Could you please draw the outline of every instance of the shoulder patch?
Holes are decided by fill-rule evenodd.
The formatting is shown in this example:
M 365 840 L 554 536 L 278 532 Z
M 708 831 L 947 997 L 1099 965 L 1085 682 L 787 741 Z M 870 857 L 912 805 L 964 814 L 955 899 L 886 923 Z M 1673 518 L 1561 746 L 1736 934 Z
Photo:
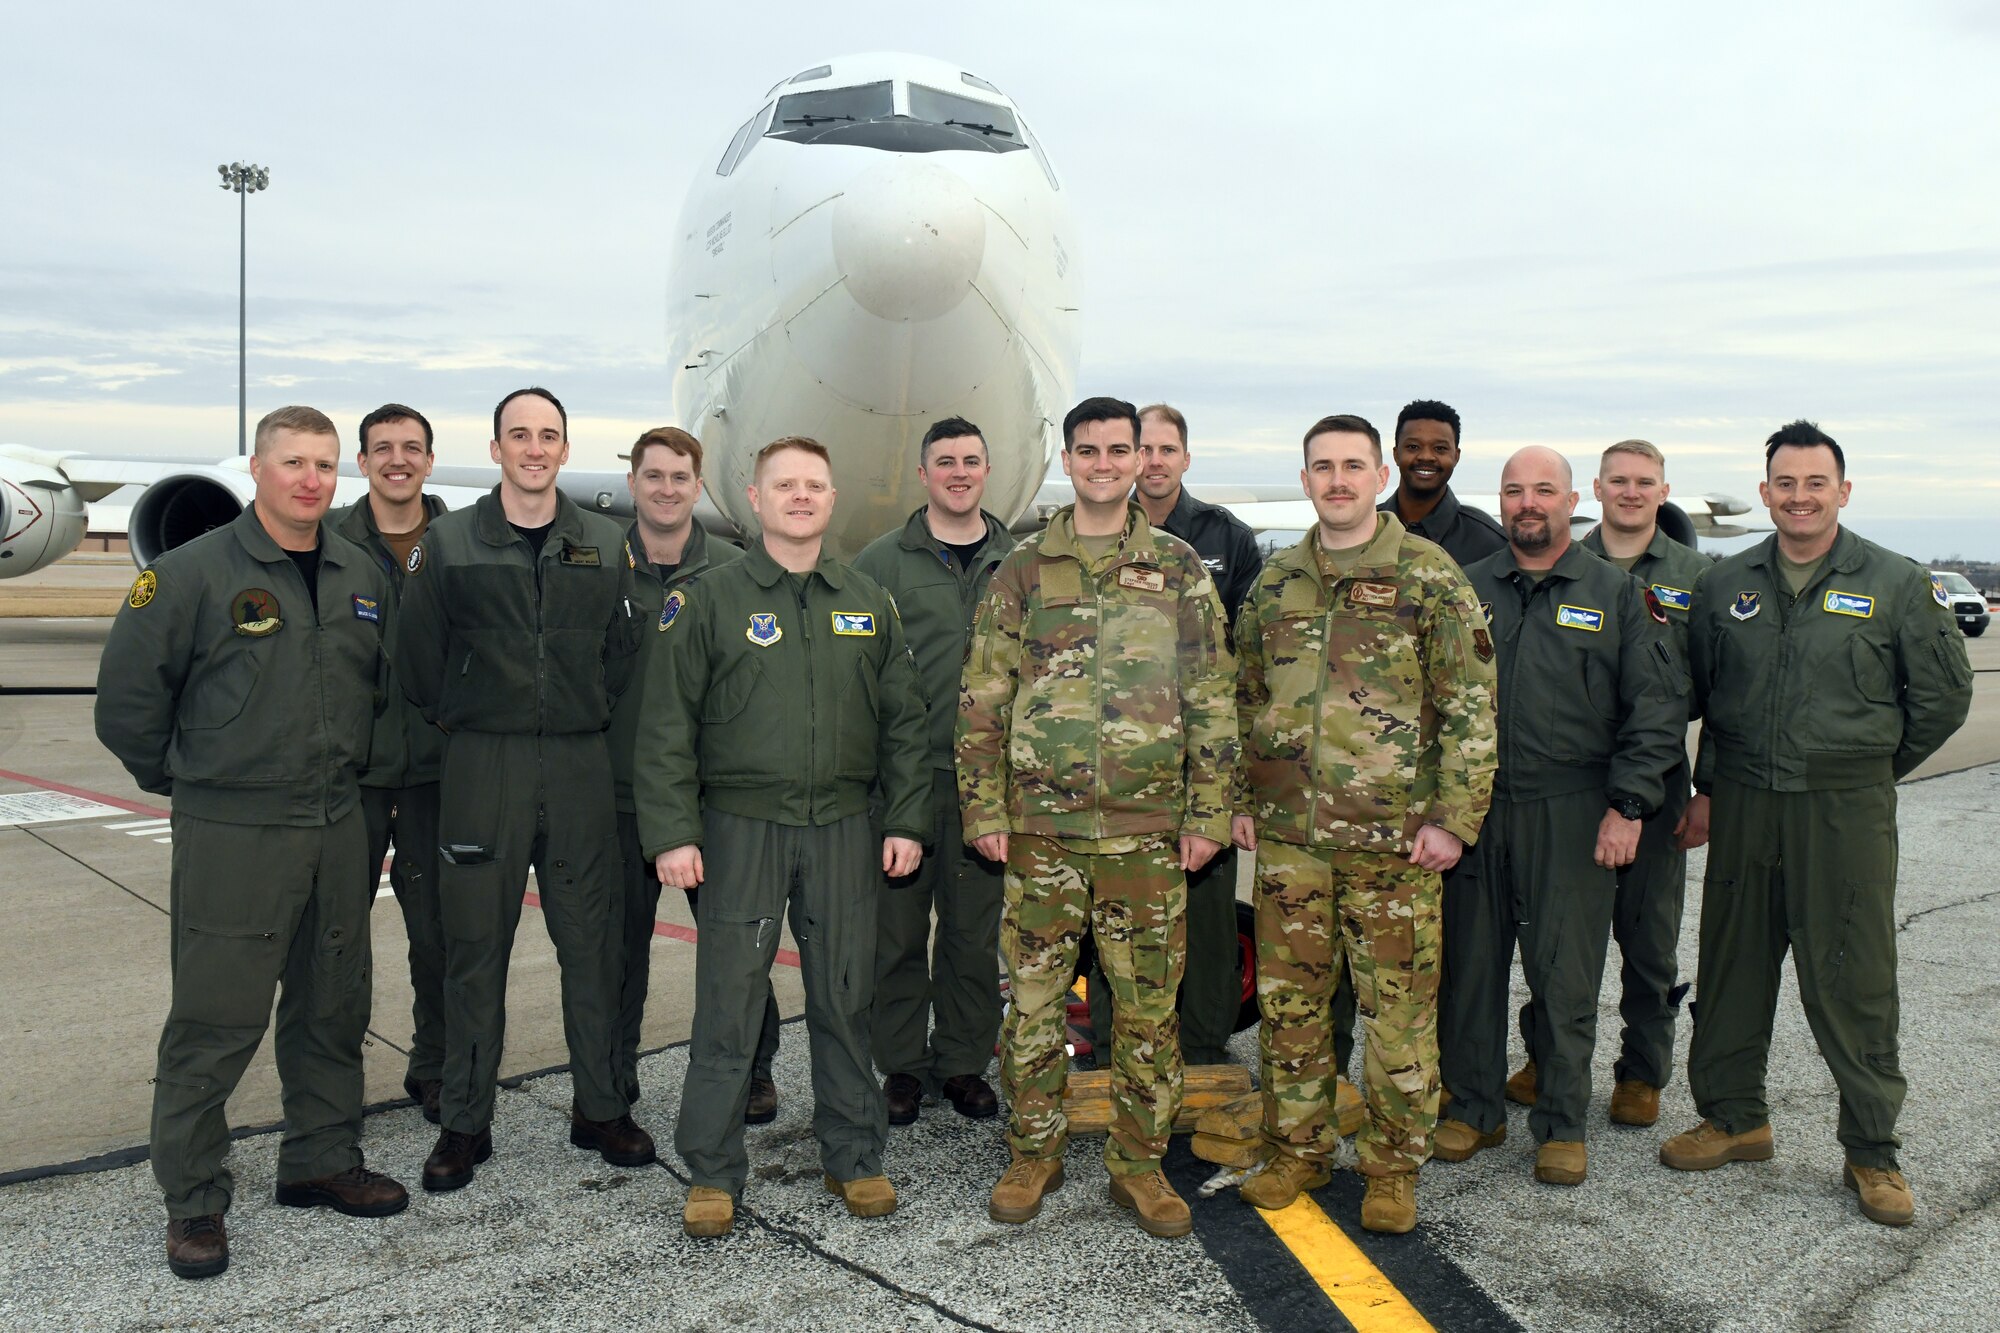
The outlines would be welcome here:
M 663 632 L 672 625 L 685 604 L 685 596 L 679 588 L 668 593 L 663 603 L 657 626 L 658 630 Z
M 379 600 L 355 593 L 352 597 L 353 614 L 356 619 L 379 624 L 381 619 Z
M 276 632 L 283 624 L 277 599 L 267 589 L 249 588 L 236 593 L 230 601 L 231 615 L 235 633 L 250 637 L 262 637 Z
M 1556 623 L 1560 627 L 1591 632 L 1601 632 L 1603 620 L 1602 610 L 1565 604 L 1560 604 L 1557 609 Z
M 405 562 L 405 571 L 410 574 L 415 574 L 422 568 L 425 556 L 423 544 L 420 542 L 413 545 Z
M 158 583 L 157 574 L 149 568 L 142 571 L 135 580 L 128 594 L 128 605 L 134 609 L 140 609 L 151 603 L 157 592 Z
M 1933 598 L 1939 606 L 1950 609 L 1950 603 L 1941 576 L 1932 573 L 1930 577 L 1930 584 Z
M 1872 596 L 1829 589 L 1823 596 L 1822 609 L 1830 613 L 1851 616 L 1857 618 L 1872 618 L 1875 600 Z
M 636 561 L 628 540 L 624 544 L 624 553 L 626 558 L 628 569 L 636 570 Z
M 1473 628 L 1472 635 L 1475 652 L 1482 662 L 1490 663 L 1494 656 L 1494 646 L 1488 629 L 1484 625 Z
M 833 611 L 831 615 L 832 633 L 841 636 L 872 636 L 876 634 L 876 623 L 873 613 Z
M 1692 605 L 1692 591 L 1658 583 L 1650 585 L 1650 590 L 1659 603 L 1664 607 L 1685 612 L 1690 610 Z

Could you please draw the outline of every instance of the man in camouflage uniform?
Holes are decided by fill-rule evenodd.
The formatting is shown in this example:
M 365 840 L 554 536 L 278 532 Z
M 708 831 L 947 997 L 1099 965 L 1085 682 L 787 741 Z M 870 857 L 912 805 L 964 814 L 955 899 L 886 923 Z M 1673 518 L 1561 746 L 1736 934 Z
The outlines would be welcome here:
M 1367 1188 L 1360 1216 L 1366 1229 L 1401 1233 L 1415 1226 L 1415 1173 L 1427 1157 L 1440 1094 L 1437 1001 L 1442 942 L 1440 877 L 1476 838 L 1490 799 L 1496 761 L 1493 648 L 1471 588 L 1448 555 L 1372 505 L 1389 478 L 1376 428 L 1357 415 L 1322 418 L 1306 435 L 1302 481 L 1320 519 L 1302 543 L 1272 557 L 1243 606 L 1236 629 L 1241 766 L 1233 828 L 1237 845 L 1257 852 L 1256 912 L 1266 1166 L 1241 1188 L 1247 1202 L 1280 1209 L 1324 1182 L 1338 1136 L 1330 1109 L 1336 1073 L 1330 1005 L 1344 954 L 1362 1016 L 1367 1119 L 1356 1140 Z
M 1138 411 L 1123 400 L 1094 397 L 1073 408 L 1064 421 L 1064 464 L 1078 499 L 1001 563 L 977 617 L 963 683 L 955 753 L 965 832 L 982 855 L 1006 864 L 1001 936 L 1013 1001 L 1002 1033 L 1002 1081 L 1011 1109 L 1011 1164 L 993 1192 L 988 1213 L 997 1222 L 1025 1222 L 1038 1213 L 1043 1194 L 1063 1184 L 1066 1001 L 1084 929 L 1091 928 L 1113 996 L 1112 1083 L 1115 1114 L 1105 1151 L 1113 1201 L 1136 1212 L 1141 1227 L 1157 1237 L 1186 1235 L 1192 1218 L 1159 1166 L 1181 1097 L 1183 1072 L 1175 1003 L 1185 961 L 1185 875 L 1211 860 L 1228 836 L 1227 780 L 1236 751 L 1223 613 L 1210 577 L 1192 547 L 1153 529 L 1128 497 L 1138 470 Z

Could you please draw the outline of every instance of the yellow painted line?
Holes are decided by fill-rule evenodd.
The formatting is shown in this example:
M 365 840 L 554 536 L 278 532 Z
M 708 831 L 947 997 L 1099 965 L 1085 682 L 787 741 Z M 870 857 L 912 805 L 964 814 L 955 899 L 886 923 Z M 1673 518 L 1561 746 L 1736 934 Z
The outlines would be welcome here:
M 1309 1196 L 1302 1193 L 1292 1205 L 1278 1211 L 1256 1211 L 1359 1333 L 1435 1333 L 1435 1329 Z

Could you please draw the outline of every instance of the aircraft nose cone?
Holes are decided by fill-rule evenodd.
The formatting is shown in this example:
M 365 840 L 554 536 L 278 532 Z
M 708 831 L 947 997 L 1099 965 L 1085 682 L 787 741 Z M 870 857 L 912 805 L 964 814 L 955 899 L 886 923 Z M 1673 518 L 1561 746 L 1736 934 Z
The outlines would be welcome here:
M 981 267 L 985 246 L 986 216 L 969 186 L 956 174 L 899 156 L 854 183 L 836 204 L 832 225 L 833 251 L 851 297 L 863 308 L 884 320 L 929 321 L 951 310 L 965 297 Z

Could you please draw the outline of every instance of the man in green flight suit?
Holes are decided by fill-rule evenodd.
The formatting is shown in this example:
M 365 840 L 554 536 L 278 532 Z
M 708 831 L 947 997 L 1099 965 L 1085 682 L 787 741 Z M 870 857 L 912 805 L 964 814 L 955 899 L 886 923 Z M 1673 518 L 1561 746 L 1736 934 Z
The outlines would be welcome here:
M 659 427 L 641 434 L 629 453 L 628 487 L 634 503 L 634 521 L 625 538 L 634 569 L 634 608 L 642 628 L 640 660 L 632 683 L 614 705 L 608 739 L 613 770 L 622 871 L 623 975 L 617 1053 L 620 1086 L 630 1104 L 640 1097 L 637 1066 L 661 885 L 652 860 L 642 852 L 632 789 L 636 733 L 643 706 L 646 652 L 659 636 L 646 631 L 658 618 L 666 593 L 709 570 L 740 558 L 740 548 L 710 537 L 694 516 L 702 488 L 702 445 L 693 435 L 674 427 Z M 770 1123 L 777 1115 L 777 1091 L 771 1072 L 779 1041 L 779 1011 L 773 994 L 766 1010 L 744 1115 L 745 1123 Z M 699 914 L 699 890 L 687 890 L 690 911 Z
M 1362 417 L 1336 414 L 1319 420 L 1306 434 L 1301 479 L 1319 520 L 1303 542 L 1272 557 L 1247 597 L 1237 623 L 1237 701 L 1242 749 L 1233 831 L 1237 845 L 1257 854 L 1256 914 L 1266 1163 L 1240 1191 L 1247 1202 L 1275 1210 L 1325 1182 L 1336 1145 L 1333 998 L 1339 974 L 1351 974 L 1364 1029 L 1367 1119 L 1356 1135 L 1361 1171 L 1368 1178 L 1360 1218 L 1370 1231 L 1407 1232 L 1416 1225 L 1415 1175 L 1427 1156 L 1440 1093 L 1437 1006 L 1442 944 L 1440 877 L 1478 836 L 1490 800 L 1495 764 L 1493 646 L 1472 590 L 1449 555 L 1373 506 L 1388 477 L 1378 431 Z
M 569 1138 L 615 1165 L 634 1166 L 653 1161 L 654 1142 L 632 1119 L 616 1074 L 616 1022 L 621 968 L 620 895 L 611 767 L 605 737 L 613 700 L 626 686 L 638 648 L 631 563 L 616 523 L 575 506 L 555 484 L 568 452 L 566 411 L 548 390 L 532 387 L 507 394 L 495 408 L 491 451 L 502 481 L 472 507 L 440 516 L 408 557 L 394 661 L 405 692 L 446 733 L 439 818 L 441 914 L 445 931 L 447 1036 L 439 1140 L 424 1166 L 423 1186 L 432 1192 L 462 1188 L 492 1152 L 491 1123 L 504 1035 L 506 978 L 528 870 L 534 866 L 541 912 L 557 951 L 574 1094 Z
M 1580 1185 L 1587 1171 L 1584 1125 L 1599 992 L 1616 892 L 1616 872 L 1635 857 L 1644 821 L 1665 804 L 1665 777 L 1683 755 L 1688 703 L 1686 674 L 1651 595 L 1635 578 L 1570 541 L 1569 521 L 1576 502 L 1568 461 L 1552 450 L 1532 445 L 1514 454 L 1503 468 L 1499 508 L 1510 545 L 1465 571 L 1488 614 L 1498 670 L 1499 773 L 1472 876 L 1456 875 L 1446 887 L 1442 1045 L 1451 1113 L 1432 1137 L 1435 1157 L 1456 1162 L 1504 1141 L 1507 977 L 1517 939 L 1534 1005 L 1529 1051 L 1537 1066 L 1538 1096 L 1529 1121 L 1538 1146 L 1534 1177 L 1548 1184 Z
M 1693 685 L 1704 720 L 1687 820 L 1689 846 L 1713 838 L 1705 873 L 1689 1083 L 1703 1122 L 1661 1145 L 1660 1160 L 1676 1170 L 1703 1170 L 1774 1155 L 1765 1074 L 1783 957 L 1792 952 L 1801 1003 L 1840 1095 L 1838 1137 L 1845 1151 L 1844 1180 L 1871 1221 L 1902 1226 L 1914 1220 L 1914 1198 L 1898 1164 L 1895 1126 L 1907 1086 L 1899 1065 L 1895 898 L 1897 866 L 1896 781 L 1908 775 L 1964 723 L 1973 693 L 1970 661 L 1941 586 L 1918 564 L 1854 535 L 1838 519 L 1852 492 L 1839 444 L 1803 419 L 1769 436 L 1762 496 L 1776 530 L 1772 537 L 1715 565 L 1703 586 L 1689 631 Z
M 997 1098 L 985 1077 L 1001 1019 L 996 940 L 1003 888 L 1000 868 L 967 846 L 956 789 L 953 748 L 961 675 L 973 617 L 994 570 L 1015 542 L 1003 523 L 980 508 L 990 468 L 985 442 L 976 425 L 955 416 L 932 424 L 920 444 L 918 474 L 929 498 L 900 529 L 884 534 L 861 552 L 853 567 L 878 581 L 894 598 L 924 685 L 933 783 L 931 847 L 914 878 L 888 883 L 881 897 L 876 986 L 871 1039 L 892 1126 L 914 1122 L 922 1098 L 945 1097 L 962 1115 L 985 1119 L 998 1113 Z
M 384 855 L 394 846 L 390 882 L 404 921 L 413 1001 L 413 1034 L 403 1087 L 431 1123 L 437 1124 L 445 1049 L 444 944 L 437 876 L 439 780 L 444 737 L 401 692 L 391 676 L 385 709 L 376 717 L 368 763 L 358 778 L 370 853 L 360 889 L 373 905 Z M 422 540 L 430 522 L 446 510 L 443 500 L 423 490 L 434 464 L 431 423 L 413 408 L 391 402 L 371 412 L 360 421 L 357 465 L 369 484 L 366 496 L 327 517 L 332 528 L 367 552 L 386 576 L 388 594 L 383 605 L 384 649 L 393 655 L 401 590 L 409 551 Z
M 359 893 L 369 848 L 356 783 L 377 704 L 386 582 L 364 552 L 322 524 L 334 491 L 341 445 L 333 422 L 309 407 L 285 407 L 259 421 L 250 466 L 255 498 L 236 520 L 163 555 L 138 576 L 100 655 L 95 732 L 143 790 L 172 798 L 171 1007 L 158 1047 L 149 1155 L 169 1213 L 165 1248 L 171 1272 L 189 1280 L 220 1274 L 230 1262 L 223 1218 L 233 1199 L 225 1106 L 271 1021 L 274 991 L 279 991 L 274 1039 L 286 1126 L 277 1161 L 277 1203 L 372 1217 L 400 1212 L 409 1202 L 403 1186 L 362 1166 L 363 1043 L 371 1000 L 368 900 Z
M 1192 547 L 1152 527 L 1129 495 L 1140 465 L 1138 410 L 1123 400 L 1092 397 L 1065 416 L 1063 461 L 1078 498 L 1002 561 L 979 611 L 964 675 L 955 757 L 965 828 L 981 855 L 1007 865 L 1001 941 L 1010 979 L 1011 1005 L 1003 1028 L 1002 1079 L 1011 1108 L 1010 1164 L 991 1194 L 989 1217 L 1023 1223 L 1038 1214 L 1043 1196 L 1063 1183 L 1066 1002 L 1084 929 L 1091 929 L 1113 998 L 1111 1082 L 1115 1113 L 1105 1150 L 1112 1198 L 1154 1236 L 1186 1236 L 1192 1216 L 1160 1168 L 1184 1081 L 1175 1003 L 1185 959 L 1186 874 L 1209 862 L 1228 838 L 1236 733 L 1224 615 L 1211 578 Z
M 682 1226 L 692 1237 L 726 1234 L 748 1174 L 742 1117 L 786 907 L 801 958 L 823 1184 L 857 1217 L 893 1212 L 897 1196 L 881 1165 L 887 1129 L 884 1100 L 872 1072 L 868 1034 L 882 878 L 914 873 L 931 827 L 922 689 L 891 599 L 873 580 L 823 555 L 835 497 L 828 451 L 815 440 L 787 436 L 759 451 L 748 496 L 763 532 L 741 558 L 667 594 L 656 622 L 661 641 L 648 651 L 634 788 L 642 844 L 667 888 L 703 887 L 696 952 L 696 1013 L 675 1144 L 691 1173 Z M 880 785 L 880 821 L 870 819 L 870 791 Z
M 1665 781 L 1666 803 L 1644 824 L 1635 860 L 1619 870 L 1611 933 L 1622 954 L 1620 1012 L 1624 1021 L 1609 1114 L 1612 1123 L 1649 1127 L 1658 1119 L 1659 1095 L 1671 1072 L 1680 932 L 1685 893 L 1686 851 L 1679 843 L 1690 788 L 1684 751 Z M 1579 544 L 1630 573 L 1651 591 L 1658 609 L 1666 617 L 1679 660 L 1687 662 L 1687 628 L 1698 584 L 1712 564 L 1704 555 L 1666 535 L 1657 518 L 1670 492 L 1662 452 L 1650 442 L 1633 438 L 1605 449 L 1593 488 L 1603 519 Z M 1529 1105 L 1534 1103 L 1536 1071 L 1531 1061 L 1507 1081 L 1507 1098 Z M 1533 1030 L 1532 1003 L 1520 1012 L 1524 1043 Z

